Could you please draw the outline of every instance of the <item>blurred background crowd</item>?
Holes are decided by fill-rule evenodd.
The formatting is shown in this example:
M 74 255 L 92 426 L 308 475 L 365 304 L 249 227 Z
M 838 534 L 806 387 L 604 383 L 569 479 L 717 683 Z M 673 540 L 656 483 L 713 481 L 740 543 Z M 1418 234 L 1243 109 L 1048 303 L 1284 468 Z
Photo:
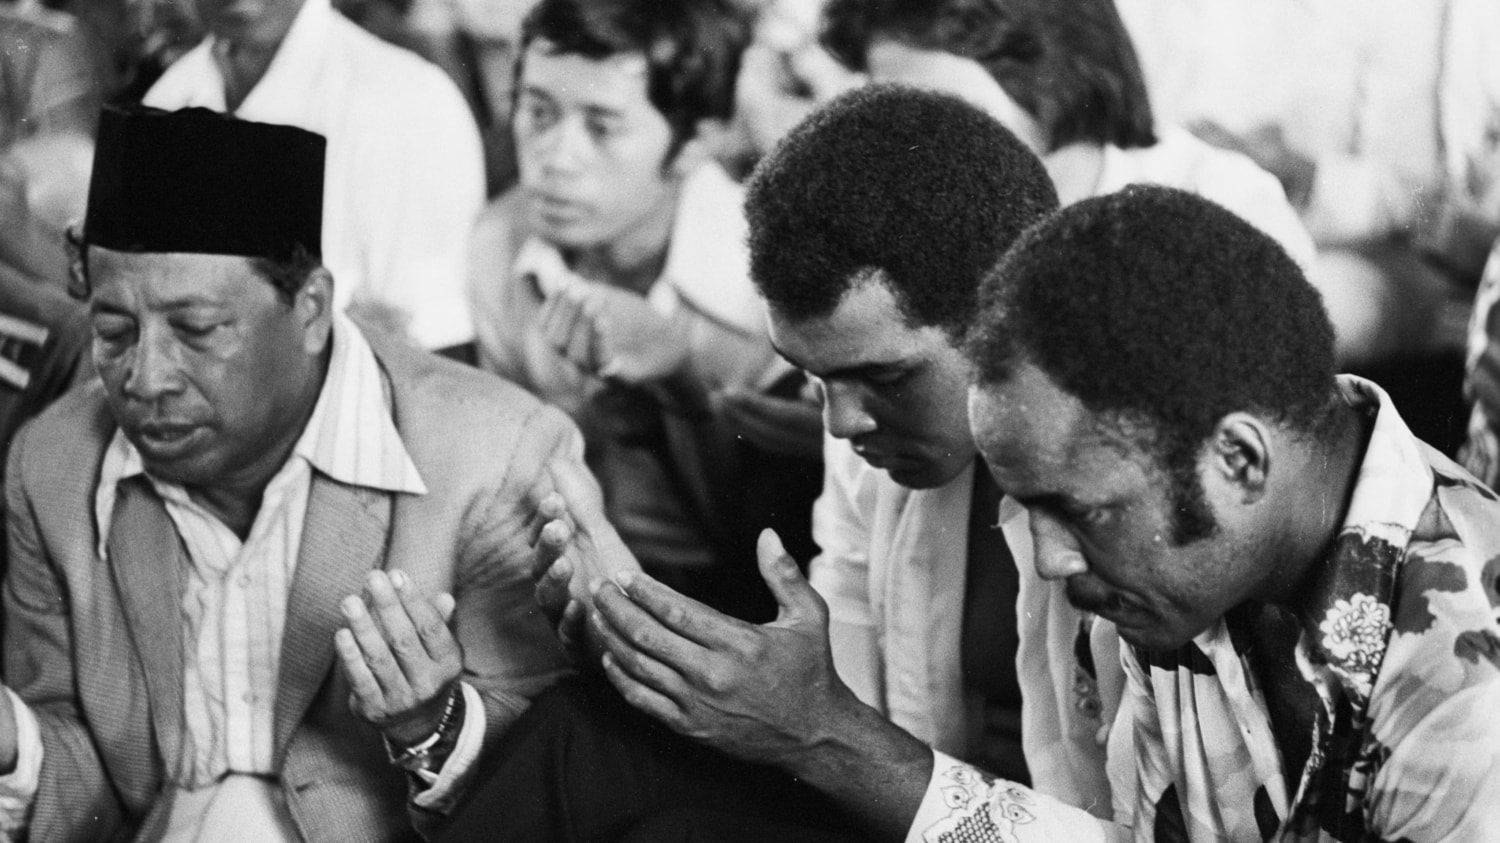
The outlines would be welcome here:
M 1069 163 L 1080 155 L 1103 154 L 1116 179 L 1153 178 L 1169 156 L 1177 182 L 1203 181 L 1231 150 L 1273 176 L 1296 218 L 1272 207 L 1257 222 L 1281 239 L 1321 291 L 1337 330 L 1342 366 L 1385 383 L 1417 434 L 1451 454 L 1465 442 L 1473 403 L 1500 407 L 1500 380 L 1487 374 L 1500 358 L 1488 310 L 1500 293 L 1480 285 L 1500 231 L 1500 58 L 1500 4 L 1490 0 L 1115 0 L 1136 57 L 1120 65 L 1143 76 L 1155 125 L 1153 152 L 1115 161 L 1110 155 L 1141 152 L 1115 137 L 1066 136 L 1069 105 L 1046 88 L 1072 71 L 1062 65 L 1034 71 L 1031 80 L 1011 80 L 1004 62 L 986 63 L 987 55 L 1025 55 L 1025 38 L 1056 38 L 1061 43 L 1031 45 L 1039 55 L 1062 56 L 1108 44 L 1093 13 L 1071 16 L 1056 2 L 1041 35 L 985 32 L 992 41 L 949 50 L 977 59 L 1017 101 L 1036 137 L 1010 126 L 1047 158 L 1065 201 L 1112 187 L 1099 179 L 1069 186 Z M 73 379 L 86 330 L 64 293 L 69 275 L 66 230 L 84 209 L 98 108 L 105 103 L 226 106 L 254 119 L 277 120 L 229 79 L 218 104 L 197 96 L 188 69 L 162 76 L 206 36 L 205 14 L 235 5 L 214 0 L 0 0 L 0 376 L 26 404 Z M 409 104 L 448 96 L 412 92 L 405 81 L 386 87 L 388 124 L 431 122 L 400 159 L 361 159 L 360 180 L 378 183 L 464 181 L 455 192 L 431 195 L 423 224 L 447 230 L 441 255 L 418 264 L 329 244 L 325 250 L 347 307 L 427 347 L 483 360 L 483 324 L 478 352 L 460 350 L 475 337 L 470 290 L 485 241 L 481 196 L 493 206 L 518 180 L 514 79 L 528 0 L 332 0 L 337 13 L 442 70 L 467 107 L 467 115 L 414 116 Z M 743 180 L 766 150 L 818 103 L 870 78 L 921 82 L 925 57 L 877 50 L 878 38 L 842 55 L 819 0 L 739 0 L 753 33 L 740 65 L 732 121 L 699 139 L 732 179 Z M 818 486 L 816 429 L 796 443 L 765 441 L 769 452 L 808 458 L 814 465 L 801 472 L 809 501 Z M 1201 191 L 1252 218 L 1264 183 L 1247 178 L 1242 186 Z M 809 407 L 817 399 L 775 370 L 760 380 Z M 351 211 L 409 201 L 372 189 L 351 200 Z M 445 272 L 456 279 L 451 290 L 398 288 Z M 257 69 L 249 56 L 251 85 L 264 74 L 275 44 Z M 463 163 L 473 152 L 477 139 L 483 172 Z M 329 179 L 344 155 L 334 137 Z M 36 347 L 61 348 L 41 367 Z M 336 224 L 324 234 L 330 242 L 345 236 Z M 929 47 L 942 47 L 943 33 L 929 33 Z M 17 423 L 0 413 L 0 435 Z

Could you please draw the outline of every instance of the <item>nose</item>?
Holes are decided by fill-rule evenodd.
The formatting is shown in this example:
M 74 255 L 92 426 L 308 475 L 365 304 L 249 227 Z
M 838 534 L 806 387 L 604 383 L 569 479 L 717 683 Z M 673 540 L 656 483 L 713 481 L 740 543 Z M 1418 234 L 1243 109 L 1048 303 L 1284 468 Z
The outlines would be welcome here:
M 536 137 L 540 160 L 544 170 L 550 174 L 571 173 L 578 169 L 587 152 L 588 144 L 588 134 L 582 119 L 569 116 L 558 120 Z
M 829 434 L 839 439 L 848 439 L 874 432 L 877 427 L 876 421 L 866 408 L 861 392 L 856 386 L 835 381 L 823 382 L 823 417 L 825 427 Z
M 1037 510 L 1031 510 L 1029 515 L 1033 544 L 1034 565 L 1039 576 L 1049 580 L 1062 580 L 1088 571 L 1088 564 L 1077 541 L 1066 527 L 1053 517 Z
M 123 385 L 124 392 L 128 397 L 145 402 L 153 402 L 164 396 L 179 393 L 183 390 L 183 371 L 179 345 L 167 330 L 154 330 L 149 326 L 143 326 L 136 344 L 125 361 L 126 369 Z

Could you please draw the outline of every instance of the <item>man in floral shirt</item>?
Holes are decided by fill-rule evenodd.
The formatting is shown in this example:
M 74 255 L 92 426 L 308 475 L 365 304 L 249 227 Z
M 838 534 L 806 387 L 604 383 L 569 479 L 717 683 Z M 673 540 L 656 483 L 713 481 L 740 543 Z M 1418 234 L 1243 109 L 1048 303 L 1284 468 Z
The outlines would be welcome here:
M 1140 841 L 1471 841 L 1492 839 L 1500 820 L 1500 501 L 1468 473 L 1413 437 L 1377 385 L 1332 373 L 1331 332 L 1315 294 L 1279 248 L 1219 207 L 1175 191 L 1138 187 L 1066 210 L 1024 237 L 987 284 L 986 311 L 968 349 L 979 371 L 969 407 L 977 439 L 1000 485 L 1031 509 L 1039 573 L 1066 581 L 1070 600 L 1115 622 L 1125 642 L 1126 696 L 1110 747 L 1117 812 Z M 1054 819 L 1030 793 L 939 756 L 910 840 L 1024 840 Z

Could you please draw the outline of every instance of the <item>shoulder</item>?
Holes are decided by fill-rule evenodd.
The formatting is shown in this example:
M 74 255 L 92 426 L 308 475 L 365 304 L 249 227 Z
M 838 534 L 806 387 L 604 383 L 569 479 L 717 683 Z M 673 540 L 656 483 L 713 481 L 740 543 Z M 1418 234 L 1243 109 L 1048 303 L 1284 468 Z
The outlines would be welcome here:
M 531 233 L 529 228 L 524 196 L 518 188 L 511 188 L 485 205 L 476 218 L 472 234 L 472 243 L 475 253 L 482 255 L 491 266 L 498 260 L 508 266 Z
M 419 470 L 437 469 L 445 473 L 466 474 L 497 479 L 521 451 L 539 449 L 549 452 L 577 435 L 567 416 L 506 379 L 408 346 L 374 340 L 370 343 L 391 381 L 396 427 Z
M 457 86 L 440 68 L 409 50 L 383 41 L 335 12 L 330 27 L 330 42 L 335 46 L 350 94 L 363 104 L 380 106 L 393 126 L 404 125 L 414 130 L 424 128 L 423 119 L 429 120 L 436 116 L 447 120 L 465 118 L 472 124 L 473 120 Z
M 115 424 L 104 398 L 102 386 L 92 381 L 68 392 L 20 429 L 11 444 L 9 473 L 25 488 L 45 486 L 75 486 L 86 492 L 92 488 L 102 454 L 115 430 Z
M 531 235 L 524 199 L 518 189 L 513 188 L 486 204 L 475 219 L 468 242 L 468 274 L 472 301 L 480 315 L 475 318 L 500 318 L 511 310 L 506 304 L 514 281 L 513 267 L 524 244 Z
M 1149 182 L 1189 191 L 1220 204 L 1276 239 L 1306 271 L 1312 264 L 1315 250 L 1313 242 L 1277 178 L 1241 153 L 1213 146 L 1179 127 L 1168 127 L 1159 131 L 1159 141 L 1153 147 L 1127 150 L 1108 148 L 1109 164 L 1116 172 L 1106 175 L 1106 189 L 1117 189 L 1132 181 Z

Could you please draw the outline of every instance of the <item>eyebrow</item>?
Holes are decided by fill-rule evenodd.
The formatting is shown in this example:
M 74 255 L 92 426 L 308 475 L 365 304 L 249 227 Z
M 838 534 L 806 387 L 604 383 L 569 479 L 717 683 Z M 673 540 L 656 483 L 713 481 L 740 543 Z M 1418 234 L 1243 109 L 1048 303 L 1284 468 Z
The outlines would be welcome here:
M 821 373 L 815 372 L 795 359 L 772 340 L 771 344 L 774 351 L 790 364 L 801 370 L 822 380 L 837 378 L 855 378 L 866 375 L 886 373 L 893 371 L 902 371 L 912 368 L 914 364 L 905 360 L 860 363 Z
M 224 302 L 193 298 L 181 298 L 157 303 L 150 307 L 151 310 L 172 312 L 198 308 L 212 308 L 216 309 L 224 307 Z M 89 301 L 89 310 L 91 314 L 101 312 L 120 315 L 131 315 L 131 311 L 126 308 L 95 297 Z
M 624 111 L 617 107 L 592 103 L 584 103 L 583 110 L 591 117 L 599 118 L 620 119 L 624 117 Z M 522 94 L 546 101 L 547 104 L 556 106 L 558 102 L 556 97 L 546 90 L 531 83 L 522 86 Z

